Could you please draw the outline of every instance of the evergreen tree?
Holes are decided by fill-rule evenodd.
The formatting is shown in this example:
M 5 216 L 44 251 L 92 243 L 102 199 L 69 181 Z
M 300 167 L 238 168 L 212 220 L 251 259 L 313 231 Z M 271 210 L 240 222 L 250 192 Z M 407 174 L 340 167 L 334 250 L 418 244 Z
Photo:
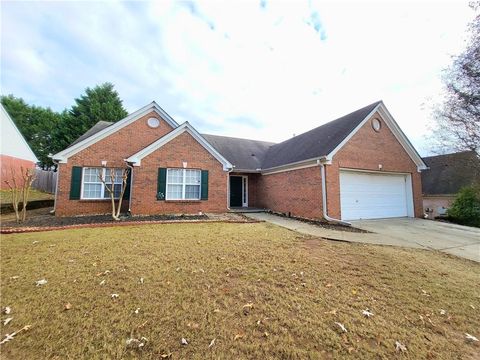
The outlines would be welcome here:
M 84 133 L 99 121 L 104 121 L 115 122 L 120 120 L 128 115 L 127 111 L 123 107 L 122 102 L 117 91 L 114 90 L 114 85 L 110 83 L 105 83 L 91 88 L 87 88 L 84 94 L 77 98 L 69 113 L 70 115 L 66 122 L 63 136 L 71 143 Z

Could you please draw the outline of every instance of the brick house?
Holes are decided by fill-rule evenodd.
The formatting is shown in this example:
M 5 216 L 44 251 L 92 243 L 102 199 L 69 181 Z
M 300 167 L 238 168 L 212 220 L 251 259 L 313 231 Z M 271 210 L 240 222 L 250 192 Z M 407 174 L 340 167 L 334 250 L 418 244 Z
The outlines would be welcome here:
M 124 210 L 136 215 L 170 213 L 226 212 L 233 208 L 262 208 L 299 217 L 332 220 L 340 219 L 345 220 L 393 217 L 422 217 L 422 189 L 420 171 L 426 168 L 425 164 L 381 101 L 380 101 L 278 144 L 273 143 L 198 133 L 187 121 L 179 126 L 155 101 L 116 123 L 99 122 L 67 149 L 52 157 L 60 166 L 54 213 L 59 216 L 108 213 L 111 207 L 105 190 L 99 179 L 99 173 L 107 174 L 111 168 L 132 168 L 125 195 Z M 121 183 L 115 182 L 115 190 L 120 192 Z

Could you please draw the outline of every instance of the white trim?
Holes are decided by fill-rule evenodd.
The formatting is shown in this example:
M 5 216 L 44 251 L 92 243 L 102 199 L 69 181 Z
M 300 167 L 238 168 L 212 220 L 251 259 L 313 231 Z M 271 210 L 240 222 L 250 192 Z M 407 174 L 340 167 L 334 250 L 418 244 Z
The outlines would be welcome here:
M 242 178 L 242 207 L 248 207 L 248 201 L 249 203 L 248 196 L 248 176 L 243 175 Z
M 279 173 L 296 170 L 317 166 L 319 161 L 324 160 L 324 157 L 318 157 L 320 158 L 309 159 L 301 161 L 280 166 L 276 167 L 270 168 L 261 172 L 262 175 L 269 175 Z M 321 162 L 327 164 L 332 163 L 323 161 Z
M 356 133 L 377 111 L 383 120 L 413 161 L 417 166 L 417 171 L 427 170 L 427 166 L 403 132 L 387 109 L 383 102 L 380 102 L 360 123 L 341 143 L 336 146 L 334 150 L 327 155 L 327 160 L 332 160 L 335 155 Z
M 19 159 L 31 161 L 35 163 L 38 163 L 39 161 L 35 154 L 30 147 L 22 134 L 9 114 L 2 104 L 0 102 L 0 111 L 4 116 L 6 120 L 10 122 L 14 130 L 18 135 L 22 142 L 25 146 L 24 149 L 29 153 L 30 157 L 28 158 L 20 157 L 7 154 L 3 154 L 3 147 L 6 144 L 2 144 L 2 155 L 10 156 Z M 5 130 L 6 129 L 2 129 L 2 134 Z M 0 126 L 3 128 L 3 127 L 5 125 Z
M 135 166 L 141 166 L 141 160 L 155 151 L 184 132 L 188 133 L 201 145 L 213 156 L 221 163 L 223 164 L 223 170 L 227 171 L 233 168 L 232 164 L 219 153 L 216 149 L 212 147 L 204 137 L 199 134 L 187 121 L 174 130 L 164 136 L 135 154 L 129 157 L 126 161 L 130 162 Z
M 126 126 L 127 126 L 135 121 L 153 111 L 156 113 L 171 126 L 175 129 L 179 126 L 177 122 L 166 113 L 155 101 L 134 112 L 123 119 L 115 123 L 100 131 L 70 147 L 52 156 L 52 160 L 56 160 L 62 163 L 66 163 L 68 158 L 85 149 L 97 142 L 103 139 Z
M 385 171 L 381 170 L 382 171 L 376 170 L 361 169 L 357 168 L 347 168 L 341 167 L 340 166 L 339 171 L 342 171 L 356 172 L 367 173 L 379 174 L 394 175 L 410 175 L 410 173 L 406 172 Z

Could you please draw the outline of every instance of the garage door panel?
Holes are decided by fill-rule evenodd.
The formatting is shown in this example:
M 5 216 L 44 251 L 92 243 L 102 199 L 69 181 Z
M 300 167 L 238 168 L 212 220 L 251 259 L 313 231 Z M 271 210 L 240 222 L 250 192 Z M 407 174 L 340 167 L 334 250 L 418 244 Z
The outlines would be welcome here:
M 388 175 L 384 173 L 367 173 L 347 171 L 340 171 L 340 178 L 341 208 L 342 219 L 347 220 L 398 217 L 408 216 L 407 203 L 406 175 Z

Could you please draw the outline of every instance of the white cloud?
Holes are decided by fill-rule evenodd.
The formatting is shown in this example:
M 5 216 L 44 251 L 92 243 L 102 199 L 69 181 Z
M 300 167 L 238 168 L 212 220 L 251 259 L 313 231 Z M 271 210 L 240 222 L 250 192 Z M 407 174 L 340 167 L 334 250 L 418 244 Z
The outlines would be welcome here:
M 467 22 L 474 15 L 465 2 L 445 3 L 387 3 L 267 2 L 264 8 L 256 1 L 222 3 L 211 1 L 173 3 L 161 1 L 148 3 L 76 2 L 6 3 L 2 5 L 2 93 L 13 93 L 41 105 L 48 105 L 58 109 L 65 107 L 88 86 L 107 81 L 113 82 L 130 112 L 154 99 L 179 121 L 189 120 L 202 131 L 234 136 L 279 141 L 312 128 L 382 98 L 400 125 L 423 153 L 423 139 L 430 116 L 429 108 L 421 104 L 437 99 L 441 90 L 440 71 L 451 63 L 450 55 L 461 51 Z

